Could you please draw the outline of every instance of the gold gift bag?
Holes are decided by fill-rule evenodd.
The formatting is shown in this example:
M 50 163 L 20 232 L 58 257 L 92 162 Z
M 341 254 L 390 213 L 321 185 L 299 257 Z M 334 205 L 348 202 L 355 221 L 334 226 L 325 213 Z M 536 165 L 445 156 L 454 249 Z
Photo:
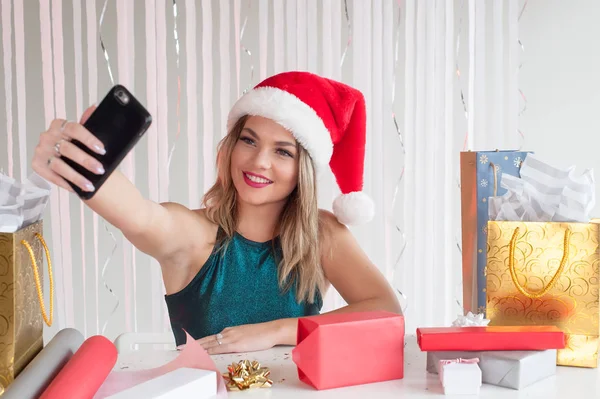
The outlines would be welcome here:
M 557 365 L 597 368 L 599 337 L 599 274 L 600 258 L 599 245 L 600 225 L 596 223 L 509 222 L 505 221 L 489 221 L 488 225 L 487 266 L 486 274 L 487 284 L 487 317 L 491 320 L 490 325 L 555 325 L 565 332 L 567 339 L 567 347 L 557 352 Z
M 48 249 L 42 237 L 43 224 L 41 220 L 13 233 L 0 233 L 0 392 L 10 384 L 43 347 L 43 321 L 50 327 L 52 323 L 53 307 L 53 283 L 51 263 Z M 42 293 L 42 274 L 37 265 L 43 266 L 43 250 L 47 256 L 50 285 L 50 316 L 48 317 L 45 310 Z

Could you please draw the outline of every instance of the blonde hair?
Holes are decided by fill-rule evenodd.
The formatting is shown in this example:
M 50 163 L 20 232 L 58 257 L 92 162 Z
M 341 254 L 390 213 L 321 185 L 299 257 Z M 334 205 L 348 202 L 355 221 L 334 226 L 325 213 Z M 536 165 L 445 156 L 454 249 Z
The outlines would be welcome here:
M 317 204 L 316 177 L 314 166 L 308 153 L 303 147 L 298 146 L 299 169 L 297 186 L 290 195 L 281 215 L 278 229 L 282 252 L 282 256 L 278 265 L 278 276 L 280 288 L 285 292 L 295 284 L 297 301 L 306 301 L 313 304 L 316 294 L 324 293 L 325 279 L 320 260 L 319 243 L 319 212 Z M 241 117 L 219 144 L 217 154 L 217 180 L 203 198 L 203 204 L 206 208 L 206 215 L 209 220 L 222 228 L 228 240 L 232 238 L 237 226 L 237 193 L 231 175 L 231 155 L 248 118 Z

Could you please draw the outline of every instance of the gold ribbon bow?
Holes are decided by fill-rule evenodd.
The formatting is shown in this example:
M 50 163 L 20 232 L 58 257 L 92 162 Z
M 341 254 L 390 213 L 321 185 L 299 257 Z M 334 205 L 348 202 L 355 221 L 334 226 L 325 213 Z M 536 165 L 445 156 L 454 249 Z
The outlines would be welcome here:
M 237 363 L 232 363 L 228 368 L 228 372 L 223 374 L 226 384 L 228 390 L 244 390 L 252 388 L 256 388 L 271 387 L 274 382 L 269 379 L 270 371 L 268 367 L 261 367 L 260 363 L 256 361 L 243 360 Z

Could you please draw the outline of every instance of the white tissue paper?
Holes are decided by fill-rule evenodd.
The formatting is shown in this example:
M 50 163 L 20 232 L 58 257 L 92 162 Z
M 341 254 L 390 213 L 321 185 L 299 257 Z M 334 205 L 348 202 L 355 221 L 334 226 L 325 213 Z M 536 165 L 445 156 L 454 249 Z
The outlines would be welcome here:
M 12 233 L 16 231 L 40 220 L 42 217 L 51 192 L 51 186 L 45 179 L 34 173 L 25 182 L 20 183 L 5 175 L 0 174 L 0 233 Z
M 529 154 L 522 163 L 520 171 L 521 179 L 502 173 L 501 186 L 508 191 L 502 196 L 489 198 L 489 219 L 497 221 L 554 222 L 575 222 L 586 223 L 590 221 L 590 214 L 595 205 L 595 184 L 593 170 L 589 168 L 579 175 L 575 175 L 575 166 L 564 169 L 557 168 L 542 161 L 533 154 Z
M 485 319 L 483 314 L 481 313 L 475 315 L 471 312 L 468 312 L 466 316 L 459 315 L 455 321 L 452 324 L 453 327 L 479 327 L 486 326 L 490 323 L 490 319 Z

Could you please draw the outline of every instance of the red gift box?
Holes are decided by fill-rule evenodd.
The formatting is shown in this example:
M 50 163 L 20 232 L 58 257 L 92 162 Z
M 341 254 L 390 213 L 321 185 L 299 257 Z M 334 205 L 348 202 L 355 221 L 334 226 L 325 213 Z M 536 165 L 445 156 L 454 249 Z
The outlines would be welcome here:
M 402 315 L 381 311 L 361 312 L 306 317 L 298 319 L 297 345 L 292 352 L 292 358 L 297 367 L 300 380 L 320 390 L 403 378 L 404 348 L 404 319 Z
M 480 351 L 511 350 L 536 350 L 563 349 L 565 345 L 565 337 L 563 331 L 554 326 L 493 326 L 489 327 L 457 327 L 417 328 L 417 340 L 421 351 Z

